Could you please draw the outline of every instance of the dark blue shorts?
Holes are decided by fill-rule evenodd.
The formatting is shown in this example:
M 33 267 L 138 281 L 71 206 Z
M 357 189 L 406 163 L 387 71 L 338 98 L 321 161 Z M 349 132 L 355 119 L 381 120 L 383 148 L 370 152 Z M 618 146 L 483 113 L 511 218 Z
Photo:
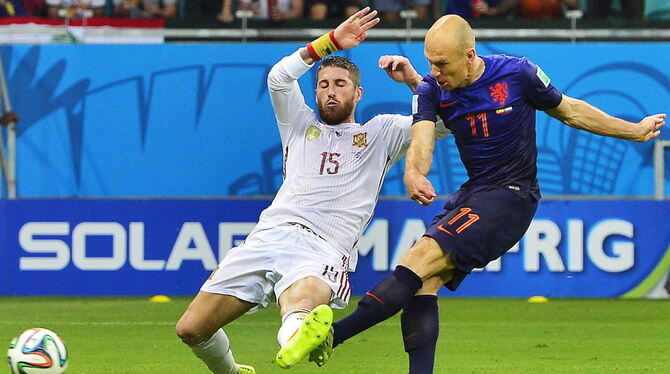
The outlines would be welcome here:
M 459 190 L 449 196 L 441 213 L 436 216 L 424 235 L 437 241 L 444 252 L 449 254 L 452 262 L 455 266 L 453 279 L 444 285 L 453 292 L 473 268 L 483 268 L 491 261 L 500 257 L 520 240 L 529 226 L 537 208 L 537 201 L 530 192 L 519 189 L 515 186 L 506 187 L 498 186 L 478 186 L 467 189 Z

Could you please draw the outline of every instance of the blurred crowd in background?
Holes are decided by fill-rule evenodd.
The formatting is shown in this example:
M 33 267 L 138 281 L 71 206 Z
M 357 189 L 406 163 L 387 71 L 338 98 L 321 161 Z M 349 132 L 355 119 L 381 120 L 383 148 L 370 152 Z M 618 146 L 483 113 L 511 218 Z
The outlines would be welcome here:
M 653 18 L 670 19 L 670 0 L 337 0 L 333 1 L 319 0 L 0 0 L 0 16 L 32 16 L 58 18 L 97 17 L 119 17 L 142 18 L 157 17 L 167 19 L 175 18 L 181 13 L 181 18 L 206 19 L 215 19 L 223 24 L 234 23 L 240 10 L 247 10 L 252 19 L 269 20 L 275 22 L 299 19 L 306 19 L 316 21 L 331 19 L 341 19 L 352 14 L 361 7 L 370 6 L 379 11 L 382 19 L 387 22 L 396 22 L 403 14 L 402 10 L 413 10 L 412 15 L 419 20 L 435 19 L 444 14 L 458 14 L 468 19 L 489 18 L 549 20 L 565 18 L 570 10 L 580 10 L 586 19 L 606 19 L 617 18 L 639 20 Z

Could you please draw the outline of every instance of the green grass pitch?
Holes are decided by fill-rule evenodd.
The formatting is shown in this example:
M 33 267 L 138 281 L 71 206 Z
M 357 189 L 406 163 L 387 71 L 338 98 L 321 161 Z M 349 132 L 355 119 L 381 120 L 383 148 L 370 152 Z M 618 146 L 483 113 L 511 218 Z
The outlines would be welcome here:
M 440 300 L 441 327 L 435 373 L 497 373 L 501 374 L 572 373 L 670 373 L 670 300 L 553 300 L 540 304 L 532 304 L 520 299 L 444 299 Z M 0 302 L 0 339 L 8 346 L 11 339 L 25 329 L 32 327 L 43 327 L 55 330 L 65 341 L 71 353 L 68 374 L 138 373 L 207 373 L 206 369 L 179 340 L 174 333 L 174 325 L 191 298 L 177 298 L 168 303 L 149 303 L 146 298 L 27 298 L 1 297 Z M 406 355 L 402 347 L 397 316 L 352 339 L 336 349 L 330 361 L 323 369 L 305 361 L 289 371 L 281 369 L 272 362 L 277 349 L 276 332 L 279 325 L 278 310 L 274 307 L 253 315 L 244 316 L 226 328 L 238 362 L 254 365 L 259 373 L 347 373 L 386 374 L 407 373 Z M 336 317 L 344 316 L 344 312 L 336 312 Z M 9 372 L 6 366 L 0 373 Z

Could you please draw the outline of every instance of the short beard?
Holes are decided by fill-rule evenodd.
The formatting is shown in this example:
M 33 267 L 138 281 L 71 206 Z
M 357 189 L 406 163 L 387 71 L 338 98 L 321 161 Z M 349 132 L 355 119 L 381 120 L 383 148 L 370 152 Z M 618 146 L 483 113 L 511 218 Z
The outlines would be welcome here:
M 341 106 L 334 108 L 329 108 L 319 101 L 318 106 L 319 114 L 323 122 L 327 124 L 332 126 L 341 124 L 349 117 L 353 110 L 354 105 L 353 99 L 345 102 L 340 102 Z

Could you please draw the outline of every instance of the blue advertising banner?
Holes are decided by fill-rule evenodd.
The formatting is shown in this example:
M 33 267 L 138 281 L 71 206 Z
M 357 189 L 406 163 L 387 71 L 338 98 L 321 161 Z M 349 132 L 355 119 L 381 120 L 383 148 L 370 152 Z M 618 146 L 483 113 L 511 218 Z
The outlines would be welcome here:
M 265 79 L 273 64 L 302 45 L 298 43 L 119 45 L 16 45 L 0 47 L 13 106 L 22 119 L 18 124 L 18 193 L 24 197 L 149 197 L 274 195 L 281 182 L 281 147 Z M 479 54 L 502 53 L 526 57 L 542 67 L 557 88 L 570 96 L 585 99 L 609 113 L 635 122 L 652 113 L 667 112 L 670 99 L 670 63 L 670 48 L 667 43 L 478 43 Z M 587 194 L 592 195 L 653 195 L 652 143 L 632 143 L 574 130 L 540 112 L 537 117 L 539 179 L 545 195 Z M 360 67 L 364 95 L 356 110 L 356 119 L 363 122 L 380 113 L 410 114 L 410 92 L 405 86 L 392 82 L 377 66 L 378 57 L 389 53 L 408 56 L 421 74 L 428 72 L 421 43 L 365 43 L 357 48 L 339 53 L 349 57 Z M 439 193 L 450 193 L 467 179 L 451 137 L 436 144 L 436 161 L 430 177 Z M 382 189 L 382 195 L 405 195 L 400 163 L 391 170 Z M 314 105 L 315 68 L 299 79 L 307 104 Z M 670 159 L 666 159 L 666 178 L 670 178 Z M 666 194 L 670 194 L 670 183 L 666 180 Z M 5 193 L 0 179 L 0 197 Z
M 152 294 L 193 295 L 230 247 L 240 244 L 253 227 L 261 210 L 269 204 L 269 200 L 30 200 L 0 200 L 0 295 L 145 295 Z M 645 297 L 670 270 L 670 223 L 665 219 L 670 208 L 670 201 L 550 201 L 541 202 L 535 218 L 523 239 L 502 258 L 471 274 L 454 294 L 444 290 L 443 295 L 466 296 L 524 297 L 535 295 L 554 297 Z M 350 276 L 354 294 L 364 293 L 393 268 L 402 255 L 422 233 L 440 206 L 422 207 L 410 201 L 380 200 L 374 219 L 359 243 L 360 260 L 357 271 Z

